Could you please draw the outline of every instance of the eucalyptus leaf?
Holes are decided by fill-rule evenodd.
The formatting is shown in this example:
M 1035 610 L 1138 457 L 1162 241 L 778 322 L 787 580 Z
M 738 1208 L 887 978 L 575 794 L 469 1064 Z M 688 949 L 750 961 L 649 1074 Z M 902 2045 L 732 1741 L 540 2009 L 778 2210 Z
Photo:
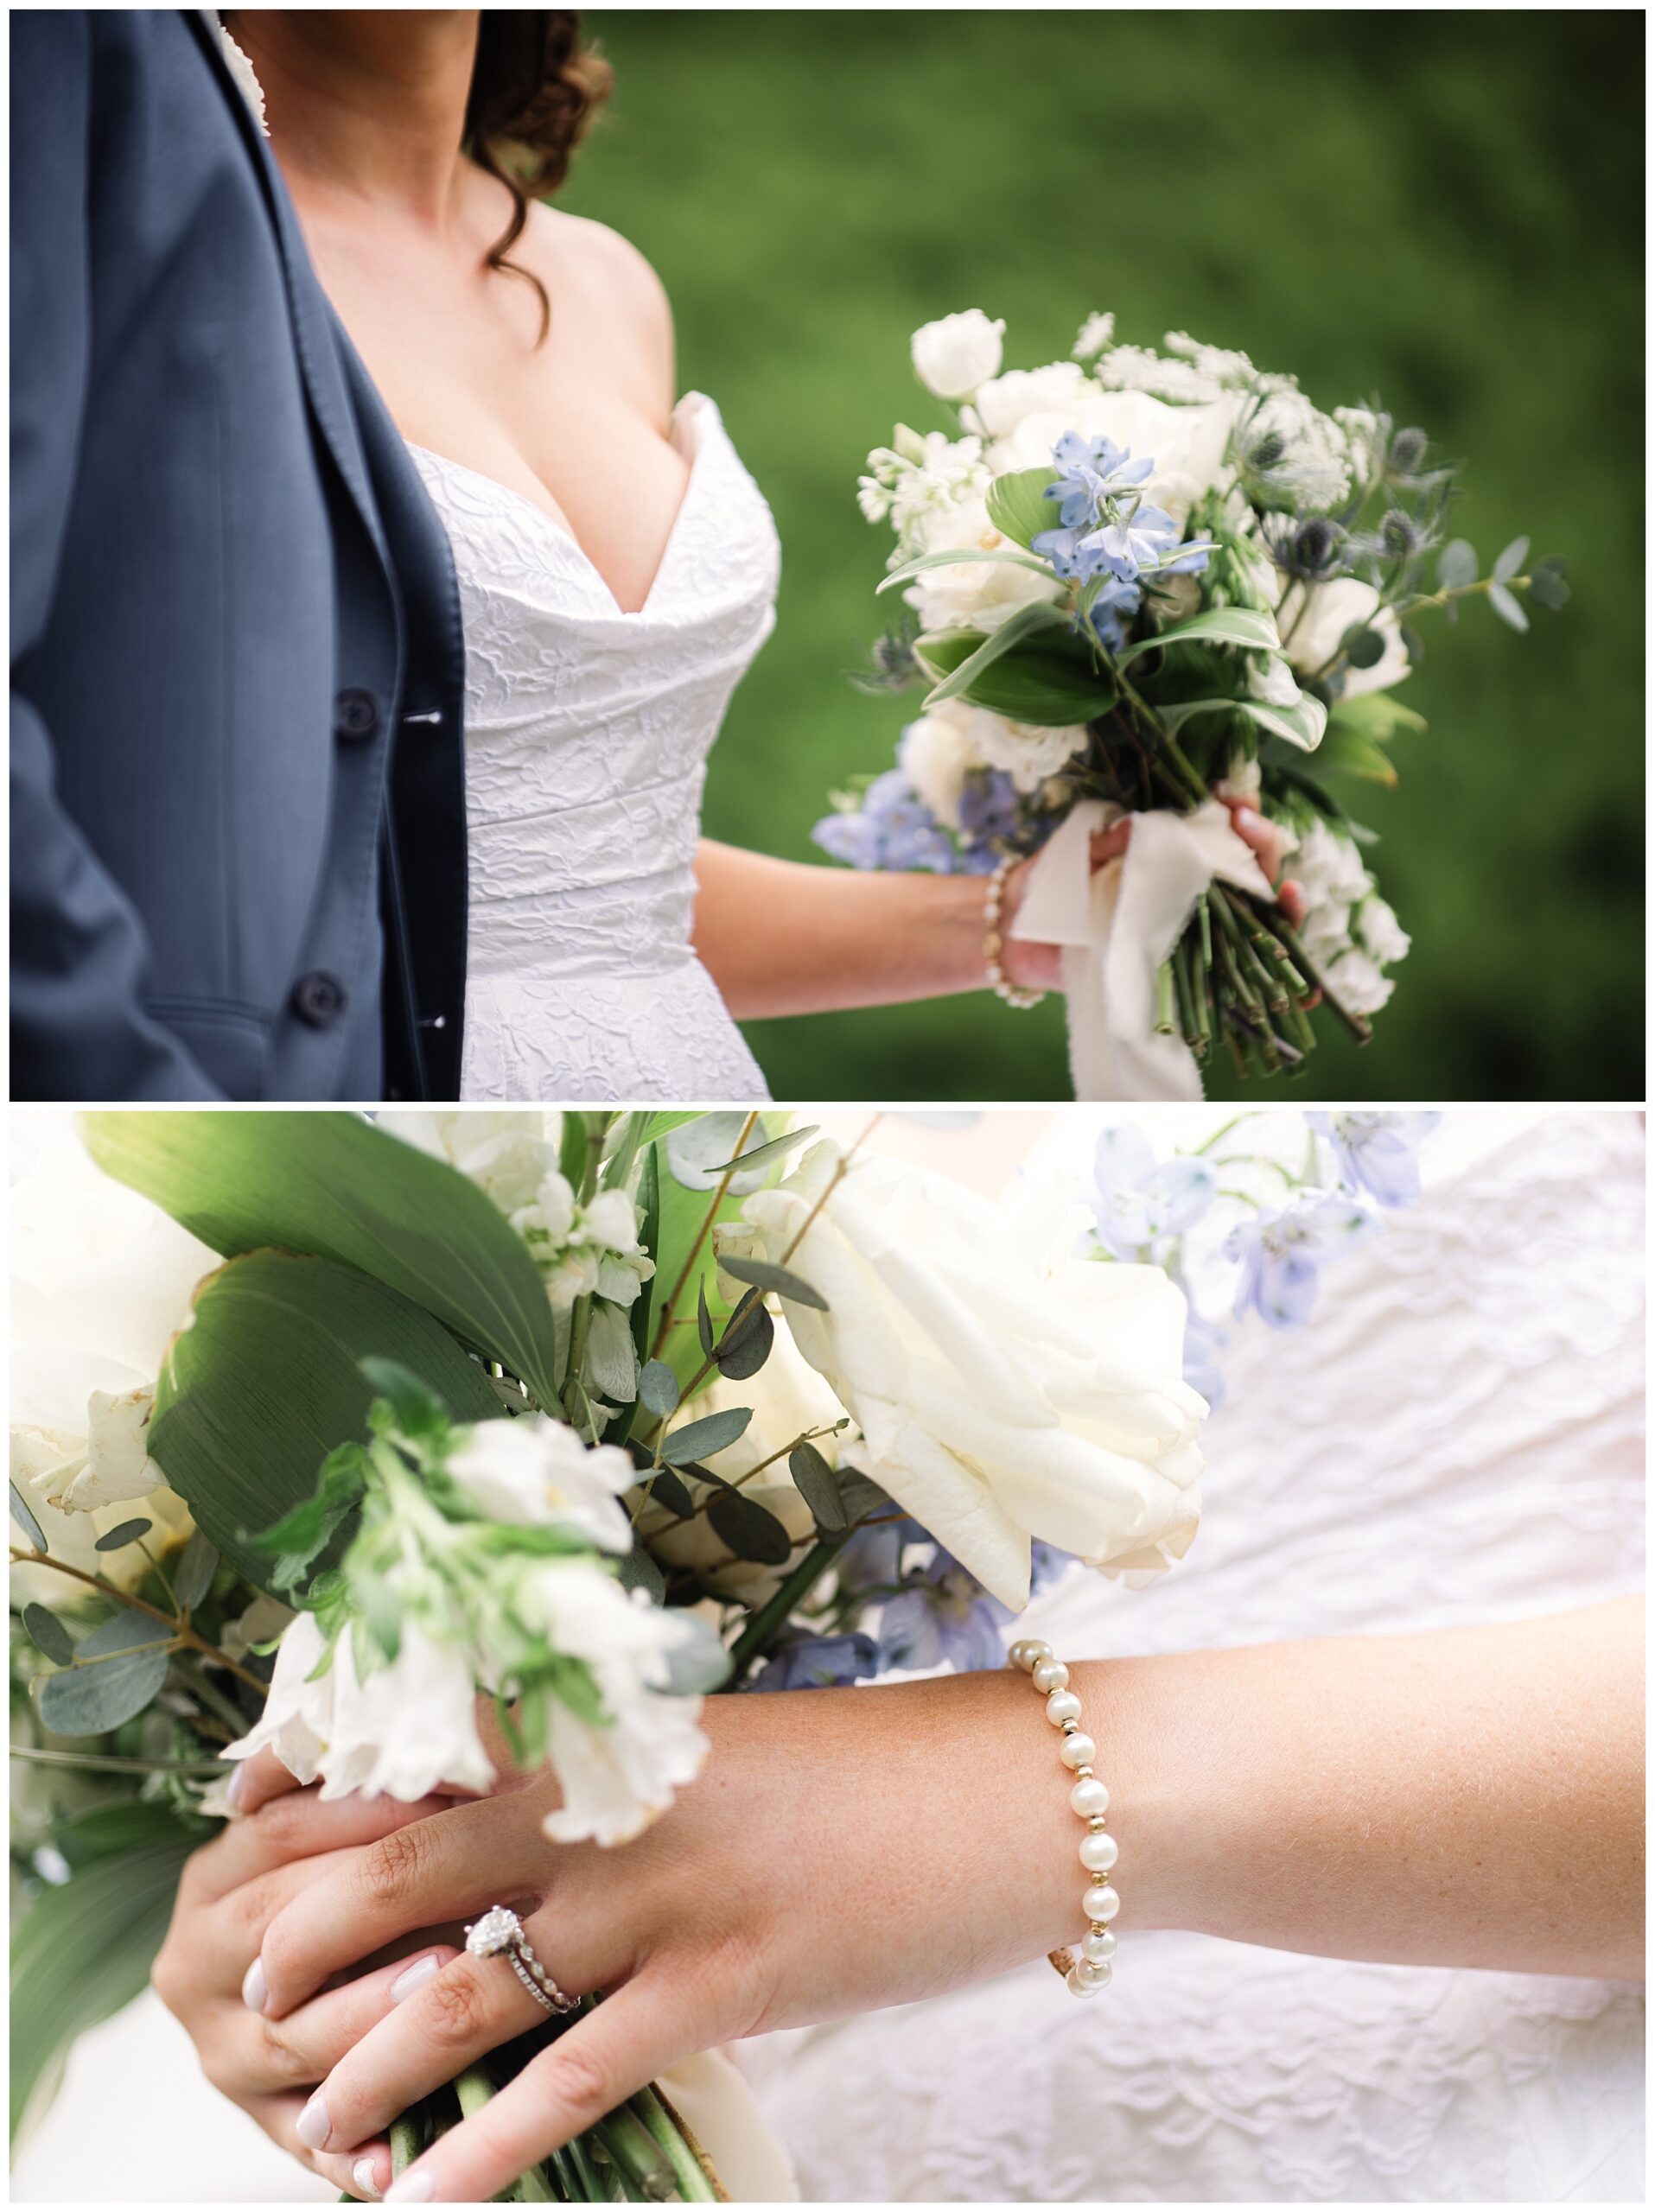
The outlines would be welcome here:
M 756 1302 L 728 1325 L 717 1344 L 714 1357 L 720 1373 L 728 1380 L 744 1381 L 759 1372 L 769 1357 L 774 1343 L 774 1321 L 761 1302 Z
M 660 1419 L 666 1417 L 677 1409 L 680 1395 L 677 1379 L 671 1368 L 662 1362 L 652 1359 L 645 1363 L 640 1372 L 638 1395 L 646 1409 Z
M 664 1606 L 665 1600 L 665 1578 L 661 1567 L 649 1552 L 640 1546 L 636 1546 L 619 1561 L 618 1578 L 622 1586 L 628 1589 L 644 1589 L 653 1605 Z
M 10 1510 L 12 1517 L 29 1540 L 33 1548 L 43 1554 L 48 1550 L 47 1540 L 35 1515 L 16 1484 L 14 1481 L 10 1484 Z
M 714 1337 L 710 1313 L 706 1295 L 705 1279 L 703 1274 L 697 1281 L 697 1335 L 704 1358 L 711 1359 L 714 1350 Z
M 1505 582 L 1519 573 L 1529 550 L 1531 540 L 1525 535 L 1515 539 L 1506 545 L 1497 558 L 1492 573 L 1494 582 Z
M 1526 632 L 1530 627 L 1528 617 L 1521 604 L 1503 583 L 1494 582 L 1490 585 L 1487 595 L 1491 607 L 1507 625 L 1518 632 Z
M 595 1297 L 590 1310 L 582 1375 L 588 1389 L 604 1399 L 618 1404 L 629 1403 L 636 1395 L 640 1372 L 628 1312 L 612 1301 Z
M 737 1558 L 773 1567 L 785 1565 L 792 1555 L 792 1542 L 785 1526 L 775 1516 L 742 1492 L 722 1489 L 710 1500 L 706 1515 L 713 1531 Z
M 646 1471 L 640 1480 L 640 1490 L 648 1502 L 660 1504 L 681 1521 L 693 1518 L 695 1510 L 694 1502 L 687 1486 L 678 1473 L 665 1466 Z
M 75 1650 L 73 1664 L 41 1681 L 39 1705 L 41 1721 L 53 1733 L 67 1737 L 101 1735 L 117 1727 L 148 1707 L 165 1681 L 175 1631 L 167 1623 L 124 1607 L 84 1637 Z
M 725 1273 L 734 1279 L 767 1292 L 774 1292 L 794 1303 L 821 1311 L 829 1311 L 827 1300 L 808 1282 L 786 1268 L 771 1262 L 747 1257 L 730 1256 L 721 1259 L 720 1264 Z
M 1279 652 L 1280 640 L 1273 617 L 1262 611 L 1239 607 L 1207 609 L 1162 630 L 1156 635 L 1129 644 L 1114 655 L 1117 666 L 1123 666 L 1143 652 L 1181 642 L 1207 640 L 1254 651 Z
M 104 1170 L 154 1200 L 226 1258 L 268 1247 L 354 1268 L 410 1302 L 525 1382 L 543 1405 L 556 1398 L 554 1332 L 544 1285 L 525 1245 L 484 1191 L 455 1169 L 347 1112 L 101 1112 L 82 1117 L 87 1149 Z
M 105 1553 L 119 1549 L 147 1535 L 154 1525 L 150 1519 L 139 1516 L 123 1522 L 96 1538 L 93 1548 L 97 1553 Z
M 75 1648 L 73 1640 L 62 1621 L 45 1605 L 37 1603 L 25 1605 L 22 1614 L 23 1627 L 38 1650 L 59 1666 L 68 1666 L 73 1661 Z
M 1477 581 L 1480 570 L 1478 556 L 1470 541 L 1457 537 L 1444 547 L 1438 559 L 1437 575 L 1439 588 L 1444 590 L 1462 589 Z
M 219 1564 L 220 1554 L 203 1531 L 197 1529 L 192 1535 L 172 1575 L 172 1586 L 179 1605 L 188 1611 L 203 1600 L 210 1589 Z
M 1384 657 L 1386 648 L 1384 638 L 1372 627 L 1359 626 L 1346 634 L 1342 649 L 1350 665 L 1356 670 L 1365 670 L 1376 666 Z
M 797 1444 L 789 1455 L 788 1466 L 795 1484 L 821 1530 L 835 1534 L 849 1526 L 849 1516 L 834 1470 L 815 1445 L 806 1440 Z
M 848 1522 L 856 1522 L 881 1510 L 894 1510 L 894 1502 L 882 1487 L 862 1470 L 842 1463 L 837 1472 Z
M 668 1465 L 676 1465 L 714 1454 L 728 1447 L 745 1432 L 753 1419 L 751 1408 L 728 1408 L 701 1417 L 669 1434 L 662 1442 L 659 1457 Z
M 665 1139 L 666 1160 L 672 1175 L 684 1188 L 703 1192 L 714 1191 L 729 1168 L 748 1115 L 739 1109 L 703 1114 L 669 1132 Z M 764 1160 L 754 1163 L 747 1154 L 769 1148 L 761 1118 L 754 1121 L 739 1155 L 744 1165 L 731 1178 L 729 1188 L 732 1194 L 744 1194 L 761 1188 L 767 1179 Z
M 781 1158 L 818 1133 L 820 1125 L 806 1124 L 789 1130 L 776 1137 L 745 1149 L 740 1156 L 740 1164 L 744 1171 L 760 1164 L 767 1164 Z M 716 1177 L 739 1163 L 732 1159 L 709 1171 Z
M 1554 556 L 1535 565 L 1531 575 L 1530 595 L 1537 603 L 1550 611 L 1559 610 L 1568 603 L 1570 594 L 1566 580 L 1567 562 Z

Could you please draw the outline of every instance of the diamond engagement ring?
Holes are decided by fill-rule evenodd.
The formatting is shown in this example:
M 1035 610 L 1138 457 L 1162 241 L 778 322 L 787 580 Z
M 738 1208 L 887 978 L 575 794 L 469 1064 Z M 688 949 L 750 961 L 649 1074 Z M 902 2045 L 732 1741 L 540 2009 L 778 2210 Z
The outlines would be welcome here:
M 471 1955 L 481 1959 L 503 1955 L 525 1986 L 550 2013 L 561 2014 L 576 2010 L 578 2001 L 563 1993 L 538 1958 L 517 1914 L 506 1907 L 495 1905 L 466 1929 L 466 1948 Z

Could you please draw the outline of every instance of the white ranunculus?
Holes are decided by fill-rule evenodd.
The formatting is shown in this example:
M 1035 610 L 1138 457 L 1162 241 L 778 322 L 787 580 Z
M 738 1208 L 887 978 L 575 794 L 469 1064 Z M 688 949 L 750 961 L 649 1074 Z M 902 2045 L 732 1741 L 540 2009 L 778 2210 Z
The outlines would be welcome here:
M 1003 356 L 1003 319 L 990 321 L 980 309 L 971 309 L 928 323 L 914 333 L 912 341 L 912 361 L 921 383 L 936 396 L 951 400 L 967 400 L 987 380 L 997 375 Z
M 922 631 L 927 633 L 961 627 L 990 632 L 1022 607 L 1037 601 L 1051 602 L 1061 596 L 1062 587 L 1050 575 L 1022 563 L 962 563 L 923 572 L 904 594 L 918 613 Z M 925 552 L 966 550 L 1017 551 L 990 520 L 984 499 L 974 498 L 924 518 L 921 526 Z
M 544 1525 L 561 1527 L 612 1553 L 623 1554 L 631 1549 L 630 1523 L 619 1499 L 639 1478 L 630 1454 L 613 1446 L 588 1446 L 570 1426 L 538 1414 L 477 1422 L 447 1458 L 447 1470 L 485 1515 L 495 1520 L 518 1525 Z
M 1063 1259 L 1050 1266 L 1028 1250 L 1025 1231 L 996 1208 L 942 1177 L 875 1156 L 858 1160 L 811 1220 L 842 1159 L 837 1146 L 822 1141 L 781 1185 L 748 1197 L 743 1211 L 775 1262 L 805 1233 L 788 1265 L 827 1300 L 825 1313 L 783 1300 L 794 1340 L 863 1432 L 855 1459 L 1002 1601 L 1018 1607 L 1028 1599 L 1031 1537 L 1050 1542 L 1114 1572 L 1152 1575 L 1186 1549 L 1198 1520 L 1199 1423 L 1206 1406 L 1181 1376 L 1185 1301 L 1160 1269 Z
M 667 1692 L 672 1653 L 696 1640 L 695 1624 L 648 1601 L 642 1591 L 626 1592 L 613 1577 L 581 1560 L 551 1561 L 532 1579 L 529 1602 L 554 1648 L 591 1666 L 608 1725 L 590 1726 L 561 1701 L 550 1704 L 550 1758 L 563 1791 L 563 1805 L 545 1818 L 544 1832 L 554 1841 L 618 1844 L 632 1839 L 670 1806 L 675 1791 L 695 1779 L 709 1745 L 698 1725 L 701 1699 Z
M 1031 796 L 1087 746 L 1090 733 L 1085 726 L 1035 726 L 1014 721 L 986 709 L 970 709 L 967 735 L 972 749 L 986 766 L 1009 772 L 1016 790 Z
M 1232 474 L 1226 458 L 1238 408 L 1237 396 L 1226 393 L 1204 404 L 1170 405 L 1139 391 L 1104 391 L 1073 363 L 1055 365 L 1073 373 L 1078 388 L 1063 398 L 1001 407 L 998 420 L 1009 416 L 986 457 L 995 474 L 1052 463 L 1056 442 L 1069 429 L 1088 437 L 1106 435 L 1136 459 L 1150 458 L 1155 468 L 1143 489 L 1146 499 L 1183 524 L 1197 499 Z M 985 395 L 979 395 L 978 410 L 983 412 Z
M 1364 948 L 1374 960 L 1384 965 L 1402 960 L 1410 950 L 1411 938 L 1403 928 L 1389 903 L 1376 893 L 1365 897 L 1356 908 L 1353 922 Z
M 1371 668 L 1346 670 L 1343 696 L 1353 697 L 1389 688 L 1408 676 L 1410 665 L 1394 608 L 1380 609 L 1378 591 L 1359 578 L 1338 578 L 1314 586 L 1289 583 L 1276 609 L 1276 623 L 1288 658 L 1302 675 L 1315 675 L 1334 655 L 1346 632 L 1358 624 L 1374 628 L 1386 643 L 1382 658 Z
M 921 800 L 938 821 L 958 831 L 961 825 L 960 810 L 966 779 L 972 770 L 985 765 L 975 754 L 970 735 L 971 712 L 958 699 L 945 702 L 904 728 L 898 748 L 899 765 Z
M 1327 966 L 1324 975 L 1328 986 L 1347 1009 L 1359 1015 L 1370 1015 L 1382 1009 L 1393 992 L 1394 984 L 1366 953 L 1353 947 L 1343 952 Z
M 436 1643 L 414 1616 L 404 1620 L 398 1657 L 388 1663 L 381 1656 L 365 1679 L 356 1673 L 351 1631 L 339 1636 L 328 1671 L 311 1680 L 327 1643 L 313 1613 L 300 1612 L 283 1635 L 263 1715 L 251 1730 L 223 1753 L 238 1760 L 268 1746 L 303 1785 L 322 1778 L 322 1796 L 332 1800 L 356 1790 L 414 1802 L 446 1783 L 481 1792 L 495 1777 L 475 1725 L 476 1692 L 470 1655 L 455 1646 Z

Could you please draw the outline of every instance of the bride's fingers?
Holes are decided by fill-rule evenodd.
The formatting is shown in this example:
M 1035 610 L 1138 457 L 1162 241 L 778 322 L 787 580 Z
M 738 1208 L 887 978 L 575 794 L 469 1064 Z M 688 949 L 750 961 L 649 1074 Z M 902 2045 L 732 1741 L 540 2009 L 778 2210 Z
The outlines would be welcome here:
M 1283 840 L 1280 830 L 1249 805 L 1231 802 L 1230 808 L 1234 831 L 1253 851 L 1266 878 L 1274 885 L 1280 874 L 1283 858 Z
M 644 1974 L 628 1982 L 543 2051 L 474 2115 L 448 2132 L 391 2185 L 385 2200 L 391 2202 L 485 2202 L 548 2155 L 589 2126 L 701 2044 L 702 2031 L 671 1978 Z
M 251 1814 L 272 1798 L 302 1787 L 297 1779 L 268 1747 L 238 1763 L 228 1785 L 227 1798 L 232 1813 L 239 1815 Z
M 446 1808 L 449 1801 L 430 1797 L 410 1803 L 386 1797 L 348 1796 L 325 1802 L 313 1787 L 270 1802 L 256 1815 L 230 1822 L 217 1838 L 191 1858 L 187 1876 L 192 1901 L 207 1904 L 290 1861 L 370 1843 L 395 1829 Z
M 321 1987 L 330 1977 L 410 1932 L 468 1916 L 543 1887 L 548 1855 L 538 1815 L 510 1796 L 459 1805 L 391 1831 L 302 1890 L 276 1914 L 265 1929 L 259 1951 L 266 2013 L 278 2018 Z
M 317 2153 L 308 2150 L 297 2134 L 297 2122 L 306 2100 L 301 2092 L 254 2100 L 246 2108 L 271 2139 L 304 2166 L 341 2191 L 366 2202 L 379 2200 L 390 2184 L 392 2155 L 387 2142 L 366 2145 L 347 2154 Z
M 1307 903 L 1302 886 L 1295 880 L 1284 878 L 1276 887 L 1277 899 L 1290 926 L 1295 930 L 1302 926 L 1305 918 Z
M 1094 833 L 1090 840 L 1091 867 L 1094 871 L 1110 862 L 1123 856 L 1130 841 L 1131 824 L 1130 817 L 1101 832 Z
M 459 1955 L 452 1944 L 429 1943 L 314 1999 L 277 2022 L 244 2005 L 226 2006 L 213 2039 L 213 2085 L 236 2099 L 301 2087 L 307 2090 L 324 2079 L 345 2056 Z
M 461 1954 L 342 2052 L 317 2089 L 301 2126 L 307 2140 L 336 2151 L 372 2137 L 417 2099 L 435 2090 L 486 2054 L 546 2020 L 546 2010 L 528 1993 L 506 1959 Z M 559 1987 L 570 1996 L 588 1995 L 604 1980 L 620 1980 L 632 1964 L 610 1933 L 581 1942 L 574 1931 L 533 1926 L 530 1932 L 538 1954 Z

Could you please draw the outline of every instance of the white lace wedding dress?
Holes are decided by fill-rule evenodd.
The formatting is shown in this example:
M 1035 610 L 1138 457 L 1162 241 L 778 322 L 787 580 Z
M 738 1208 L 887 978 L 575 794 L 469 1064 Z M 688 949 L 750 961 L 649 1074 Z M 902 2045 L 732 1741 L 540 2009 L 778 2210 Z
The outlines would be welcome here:
M 1113 1985 L 1097 2002 L 1076 2005 L 1045 1964 L 944 1998 L 740 2047 L 766 2113 L 793 2153 L 806 2201 L 1642 2202 L 1642 1989 L 1548 1976 L 1350 1964 L 1166 1933 L 1123 1937 Z M 1209 1425 L 1205 1524 L 1188 1560 L 1151 1591 L 1129 1594 L 1079 1573 L 1035 1602 L 1028 1623 L 1068 1656 L 1178 1649 L 1306 1636 L 1390 1631 L 1537 1615 L 1639 1588 L 1643 1500 L 1643 1144 L 1636 1116 L 1574 1116 L 1544 1123 L 1452 1177 L 1328 1277 L 1314 1323 L 1297 1333 L 1238 1331 L 1224 1361 L 1230 1400 Z M 855 1897 L 845 1898 L 845 1940 L 856 1941 Z
M 487 477 L 421 448 L 410 448 L 452 542 L 461 601 L 467 660 L 466 754 L 469 908 L 461 1097 L 468 1101 L 752 1102 L 767 1096 L 762 1076 L 689 940 L 704 764 L 733 690 L 773 628 L 780 555 L 770 512 L 707 397 L 689 394 L 673 413 L 672 437 L 691 464 L 684 496 L 644 607 L 625 613 L 575 538 L 534 503 Z

